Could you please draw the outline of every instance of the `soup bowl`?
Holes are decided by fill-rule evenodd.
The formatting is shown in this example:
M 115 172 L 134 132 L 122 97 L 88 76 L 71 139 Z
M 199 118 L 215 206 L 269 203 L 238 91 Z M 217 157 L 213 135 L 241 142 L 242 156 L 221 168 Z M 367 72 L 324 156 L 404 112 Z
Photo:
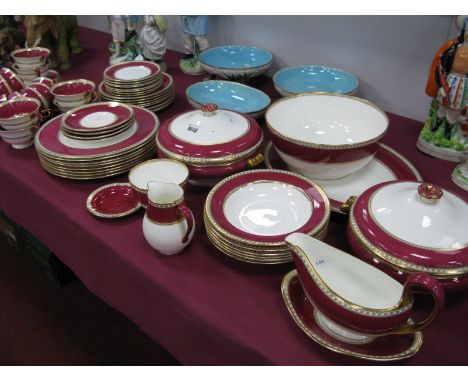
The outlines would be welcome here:
M 11 56 L 17 64 L 22 65 L 32 65 L 45 63 L 47 61 L 50 54 L 50 50 L 45 48 L 39 47 L 29 48 L 19 49 L 12 52 Z
M 271 53 L 264 49 L 255 47 L 234 45 L 225 46 L 210 48 L 204 51 L 200 55 L 200 62 L 203 69 L 210 73 L 221 76 L 228 79 L 235 80 L 246 81 L 251 78 L 259 75 L 267 70 L 271 65 L 273 61 L 273 57 Z
M 336 179 L 344 177 L 363 168 L 373 158 L 378 148 L 377 142 L 386 134 L 388 127 L 388 118 L 382 110 L 368 101 L 360 98 L 346 95 L 318 93 L 307 93 L 283 98 L 270 105 L 265 115 L 265 120 L 270 131 L 273 144 L 281 157 L 292 171 L 317 179 Z
M 129 173 L 129 182 L 131 186 L 137 193 L 141 204 L 146 208 L 148 201 L 148 182 L 153 181 L 164 183 L 172 183 L 184 187 L 188 181 L 189 177 L 189 170 L 185 164 L 176 160 L 166 159 L 153 159 L 140 163 L 132 168 Z

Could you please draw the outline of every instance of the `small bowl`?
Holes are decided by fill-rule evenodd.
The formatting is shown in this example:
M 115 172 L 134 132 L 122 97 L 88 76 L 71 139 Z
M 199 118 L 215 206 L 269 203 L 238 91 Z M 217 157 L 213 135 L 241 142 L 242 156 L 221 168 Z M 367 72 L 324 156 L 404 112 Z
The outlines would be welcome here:
M 292 171 L 317 179 L 337 179 L 355 172 L 367 165 L 378 150 L 378 141 L 386 134 L 388 127 L 388 118 L 382 110 L 368 101 L 360 98 L 346 95 L 319 93 L 307 93 L 283 98 L 270 105 L 265 116 L 266 123 L 271 133 L 272 142 L 281 157 Z
M 42 104 L 36 98 L 17 98 L 15 99 L 6 101 L 0 105 L 0 125 L 6 130 L 14 130 L 26 127 L 37 122 L 40 117 L 39 110 Z
M 273 80 L 275 87 L 279 93 L 283 96 L 305 93 L 315 93 L 320 92 L 352 95 L 357 91 L 359 84 L 358 79 L 351 74 L 341 69 L 323 66 L 315 66 L 309 65 L 305 66 L 288 67 L 279 71 L 273 76 Z
M 94 82 L 88 80 L 82 79 L 77 79 L 79 80 L 74 80 L 62 82 L 56 84 L 51 88 L 51 92 L 54 97 L 61 102 L 70 102 L 81 101 L 91 96 L 94 91 L 95 87 Z
M 134 190 L 138 192 L 140 203 L 146 208 L 148 201 L 147 193 L 148 191 L 148 182 L 153 181 L 176 184 L 182 187 L 188 182 L 189 176 L 189 168 L 183 163 L 175 160 L 167 159 L 155 159 L 143 162 L 133 167 L 129 173 L 129 182 Z
M 186 92 L 186 96 L 190 104 L 197 108 L 201 108 L 204 104 L 216 103 L 220 109 L 230 110 L 248 114 L 254 118 L 258 118 L 262 116 L 272 100 L 264 93 L 252 87 L 238 83 L 229 81 L 224 81 L 210 80 L 196 83 L 187 88 Z
M 11 56 L 17 64 L 21 64 L 25 65 L 29 64 L 31 65 L 37 63 L 42 63 L 47 61 L 50 54 L 50 50 L 45 48 L 39 47 L 29 48 L 19 49 L 12 52 Z
M 204 51 L 199 56 L 201 65 L 203 69 L 210 73 L 221 76 L 228 79 L 235 80 L 246 81 L 251 78 L 259 75 L 266 71 L 271 65 L 273 61 L 273 57 L 271 53 L 264 49 L 247 46 L 231 45 L 211 48 Z

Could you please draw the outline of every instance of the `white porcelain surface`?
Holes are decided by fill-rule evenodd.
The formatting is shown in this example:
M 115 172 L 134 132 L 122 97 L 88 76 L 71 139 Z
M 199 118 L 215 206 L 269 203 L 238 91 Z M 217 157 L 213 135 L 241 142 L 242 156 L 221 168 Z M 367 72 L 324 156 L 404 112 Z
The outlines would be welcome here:
M 396 306 L 400 301 L 403 291 L 403 286 L 398 282 L 377 268 L 370 265 L 345 252 L 339 250 L 325 243 L 304 234 L 298 233 L 293 233 L 286 238 L 286 242 L 294 245 L 300 248 L 307 257 L 317 273 L 323 281 L 335 294 L 352 303 L 366 308 L 377 309 L 388 309 Z
M 12 147 L 16 149 L 20 149 L 28 147 L 32 145 L 34 141 L 34 134 L 32 134 L 28 136 L 24 136 L 16 138 L 9 138 L 4 136 L 0 137 L 6 142 L 12 145 Z
M 370 155 L 362 159 L 350 162 L 337 164 L 333 163 L 315 163 L 303 161 L 285 153 L 276 148 L 279 156 L 280 156 L 292 172 L 295 172 L 314 179 L 327 180 L 337 180 L 345 177 L 347 178 L 355 176 L 355 172 L 360 170 L 363 168 L 373 159 L 374 155 Z
M 139 189 L 147 190 L 149 181 L 155 181 L 165 183 L 170 183 L 181 184 L 186 180 L 189 174 L 188 169 L 185 165 L 175 161 L 167 160 L 161 159 L 163 160 L 153 160 L 135 167 L 129 175 L 130 182 Z
M 119 117 L 115 114 L 110 112 L 104 111 L 96 112 L 87 115 L 80 120 L 79 123 L 82 127 L 89 128 L 99 128 L 107 126 L 115 122 Z
M 115 72 L 115 76 L 117 79 L 124 80 L 135 80 L 147 77 L 151 74 L 151 70 L 147 67 L 142 65 L 140 66 L 135 66 L 125 67 L 121 69 L 119 69 Z
M 31 135 L 32 134 L 36 131 L 36 125 L 30 125 L 30 126 L 23 128 L 15 130 L 6 130 L 0 129 L 0 136 L 2 137 L 11 138 L 13 139 Z
M 342 145 L 362 143 L 377 138 L 386 131 L 388 124 L 388 119 L 382 111 L 364 101 L 351 97 L 335 95 L 309 94 L 298 96 L 285 99 L 273 105 L 267 110 L 265 118 L 272 129 L 287 137 L 306 143 L 332 145 Z
M 169 128 L 171 133 L 180 140 L 198 145 L 213 145 L 228 142 L 237 139 L 246 133 L 249 128 L 249 123 L 247 119 L 240 114 L 225 110 L 218 110 L 212 115 L 208 116 L 199 110 L 183 114 L 173 120 Z
M 105 147 L 113 145 L 121 142 L 127 139 L 137 132 L 137 122 L 135 121 L 133 125 L 128 129 L 117 135 L 110 137 L 102 139 L 92 140 L 79 140 L 71 138 L 66 136 L 60 131 L 58 134 L 58 138 L 61 143 L 69 147 L 83 149 L 89 149 Z
M 12 123 L 1 122 L 0 124 L 5 130 L 12 131 L 24 129 L 38 124 L 39 123 L 39 119 L 36 115 L 31 119 L 23 118 L 21 123 L 16 122 L 16 118 Z
M 276 182 L 258 182 L 246 185 L 232 192 L 225 200 L 223 210 L 224 214 L 229 222 L 237 228 L 248 233 L 265 236 L 275 236 L 289 233 L 303 226 L 310 218 L 313 212 L 312 203 L 310 199 L 302 190 L 287 184 Z
M 468 245 L 468 206 L 464 201 L 453 194 L 445 190 L 441 199 L 434 204 L 428 204 L 421 201 L 417 189 L 420 183 L 414 182 L 404 182 L 387 185 L 376 191 L 370 202 L 371 210 L 374 218 L 381 227 L 394 236 L 415 245 L 437 249 L 459 249 Z M 403 218 L 406 224 L 401 224 Z

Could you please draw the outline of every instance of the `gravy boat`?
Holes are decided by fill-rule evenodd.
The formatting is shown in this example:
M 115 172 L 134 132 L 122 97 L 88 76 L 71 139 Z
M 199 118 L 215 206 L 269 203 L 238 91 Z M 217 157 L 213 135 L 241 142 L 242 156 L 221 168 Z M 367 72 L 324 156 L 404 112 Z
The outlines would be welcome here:
M 393 334 L 401 334 L 418 332 L 430 325 L 443 308 L 445 297 L 443 290 L 436 279 L 424 273 L 412 273 L 403 285 L 385 273 L 353 256 L 328 245 L 305 234 L 293 233 L 287 237 L 285 241 L 292 252 L 299 279 L 307 297 L 315 308 L 315 321 L 326 333 L 343 342 L 357 344 L 369 343 L 378 336 Z M 413 314 L 413 292 L 416 288 L 432 294 L 434 299 L 434 307 L 428 318 L 415 324 L 411 318 Z

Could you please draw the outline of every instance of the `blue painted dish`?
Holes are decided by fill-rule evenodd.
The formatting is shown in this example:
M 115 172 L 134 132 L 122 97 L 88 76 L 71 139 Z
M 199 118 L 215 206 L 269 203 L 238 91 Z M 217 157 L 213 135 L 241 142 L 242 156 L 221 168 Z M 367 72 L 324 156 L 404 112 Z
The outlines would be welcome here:
M 272 54 L 266 50 L 254 47 L 232 45 L 230 46 L 215 47 L 206 50 L 201 53 L 199 57 L 201 65 L 207 72 L 227 78 L 245 80 L 258 75 L 267 70 L 273 61 Z
M 196 83 L 187 88 L 186 93 L 187 99 L 194 107 L 199 108 L 202 104 L 213 103 L 217 104 L 220 109 L 225 109 L 248 114 L 255 118 L 261 117 L 271 102 L 270 98 L 263 92 L 254 88 L 236 82 L 226 81 L 210 80 Z
M 343 70 L 335 68 L 320 66 L 298 66 L 283 69 L 279 71 L 274 75 L 273 80 L 276 88 L 281 95 L 285 96 L 303 93 L 324 92 L 342 94 L 353 94 L 357 91 L 359 84 L 358 78 Z

